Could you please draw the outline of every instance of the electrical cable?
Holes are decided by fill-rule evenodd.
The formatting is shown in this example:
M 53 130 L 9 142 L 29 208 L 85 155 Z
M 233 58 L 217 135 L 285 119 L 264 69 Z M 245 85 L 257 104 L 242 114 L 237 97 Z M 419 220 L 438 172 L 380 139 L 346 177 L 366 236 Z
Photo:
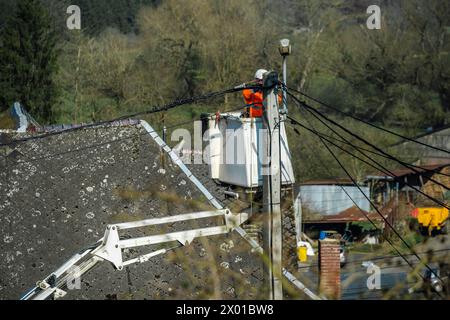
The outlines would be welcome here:
M 359 157 L 352 153 L 348 150 L 338 145 L 326 138 L 316 131 L 309 128 L 305 126 L 300 123 L 295 123 L 298 125 L 311 132 L 321 136 L 326 141 L 342 151 L 357 159 L 371 167 L 377 170 L 379 170 L 386 174 L 390 176 L 393 176 L 388 173 L 365 160 Z M 355 148 L 356 148 L 354 145 L 350 144 L 348 144 Z M 395 176 L 393 177 L 398 177 L 396 176 Z
M 344 192 L 347 196 L 360 211 L 365 217 L 372 225 L 375 229 L 381 232 L 381 231 L 373 220 L 368 217 L 368 216 L 353 199 L 344 188 L 340 185 L 339 185 Z M 414 269 L 413 265 L 409 263 L 409 262 L 395 246 L 390 240 L 391 239 L 386 239 L 393 249 L 397 252 L 398 256 L 402 257 L 411 267 L 413 269 Z M 324 163 L 316 156 L 317 159 L 324 169 L 328 170 Z M 329 147 L 322 141 L 324 140 L 320 140 L 324 146 Z M 357 186 L 356 182 L 352 179 L 353 182 L 355 186 Z M 364 194 L 365 195 L 363 191 L 359 188 L 358 188 L 360 192 Z M 318 137 L 321 139 L 320 135 Z
M 349 154 L 353 157 L 359 160 L 373 168 L 380 171 L 389 176 L 395 178 L 399 178 L 399 177 L 382 165 L 371 158 L 363 152 L 359 150 L 351 143 L 347 140 L 347 144 L 353 147 L 359 152 L 370 160 L 378 166 L 374 165 L 343 148 L 339 146 L 325 138 L 323 138 L 341 150 Z M 425 193 L 419 189 L 412 185 L 406 181 L 405 184 L 426 197 L 445 208 L 450 209 L 446 204 L 435 198 Z M 340 134 L 330 128 L 333 132 L 339 136 L 344 139 Z M 298 124 L 306 129 L 308 128 L 300 124 Z M 317 131 L 312 130 L 313 133 Z M 434 182 L 431 178 L 430 180 Z
M 357 156 L 346 149 L 336 144 L 330 140 L 320 134 L 320 133 L 313 129 L 307 127 L 302 124 L 294 119 L 290 117 L 287 117 L 295 124 L 319 136 L 320 136 L 325 140 L 342 151 L 357 159 L 371 167 L 377 170 L 383 171 L 384 170 L 380 168 Z M 350 143 L 349 145 L 353 146 L 355 149 L 355 146 L 354 146 Z M 385 174 L 389 175 L 388 173 L 384 172 Z
M 322 137 L 318 136 L 321 142 L 326 148 L 329 153 L 330 153 L 341 168 L 352 181 L 353 183 L 370 203 L 371 205 L 383 220 L 402 242 L 420 262 L 424 264 L 427 269 L 439 279 L 442 280 L 429 265 L 422 261 L 422 260 L 415 251 L 403 238 L 399 233 L 392 225 L 383 215 L 379 210 L 373 203 L 369 197 L 363 192 L 361 188 L 354 179 L 345 167 L 325 142 Z M 401 258 L 414 270 L 414 267 L 393 244 L 390 239 L 386 238 L 388 242 L 394 249 Z M 366 217 L 367 220 L 378 229 L 374 222 L 358 207 L 355 201 L 355 204 L 361 211 Z M 345 189 L 342 190 L 346 192 Z M 346 193 L 350 198 L 350 196 Z
M 288 92 L 288 94 L 292 96 L 299 106 L 302 106 L 319 121 L 342 139 L 344 139 L 347 143 L 352 144 L 341 135 L 333 129 L 310 110 L 313 110 L 319 114 L 323 118 L 342 129 L 350 135 L 362 141 L 370 146 L 375 149 L 385 154 L 397 162 L 397 159 L 390 155 L 386 153 L 363 138 L 353 133 L 344 127 L 332 120 L 322 114 L 315 109 L 305 104 L 294 96 Z M 405 182 L 405 184 L 426 197 L 438 204 L 448 209 L 450 209 L 446 204 L 438 200 L 423 192 L 419 189 L 409 183 Z M 398 177 L 393 173 L 389 170 L 378 163 L 363 152 L 357 149 L 358 153 L 359 152 L 382 168 L 384 172 L 388 172 L 390 176 L 394 177 Z M 439 182 L 429 177 L 429 180 L 443 187 L 448 190 L 450 190 L 450 188 Z M 420 175 L 422 173 L 412 168 L 411 169 Z
M 432 149 L 450 154 L 450 151 L 424 143 L 408 137 L 402 135 L 388 129 L 383 128 L 367 121 L 360 118 L 352 115 L 328 104 L 313 97 L 305 93 L 290 87 L 286 86 L 288 90 L 290 90 L 299 94 L 325 107 L 332 110 L 358 121 L 375 128 L 386 132 L 401 138 L 408 141 L 413 142 Z
M 0 147 L 28 141 L 33 140 L 40 139 L 65 133 L 98 126 L 112 124 L 117 121 L 128 119 L 142 115 L 146 115 L 169 110 L 182 105 L 193 103 L 204 100 L 210 99 L 230 93 L 240 91 L 246 88 L 251 88 L 244 84 L 239 86 L 219 91 L 213 92 L 208 93 L 203 95 L 187 98 L 175 100 L 165 105 L 159 107 L 157 106 L 153 107 L 148 110 L 126 115 L 116 118 L 109 120 L 102 121 L 78 126 L 62 130 L 49 132 L 39 135 L 18 139 L 5 143 L 0 143 Z
M 437 171 L 437 169 L 433 169 L 431 170 L 427 168 L 420 166 L 404 162 L 402 160 L 398 159 L 398 161 L 402 163 L 403 165 L 417 168 L 426 172 L 431 172 L 434 174 L 450 177 L 450 174 L 447 174 L 443 172 Z M 384 158 L 387 159 L 392 160 L 391 158 L 387 156 L 377 152 L 360 146 L 354 145 L 351 146 L 360 150 L 365 151 Z M 347 142 L 337 138 L 330 135 L 328 135 L 322 132 L 317 132 L 324 137 L 329 138 L 344 144 L 349 145 L 351 144 L 347 143 Z
M 357 264 L 368 261 L 374 261 L 391 259 L 400 257 L 397 255 L 386 255 L 382 256 L 368 257 L 364 259 L 359 259 L 346 262 L 346 264 Z M 449 252 L 450 248 L 444 248 L 446 249 L 442 249 L 432 250 L 432 253 Z M 297 267 L 301 269 L 306 269 L 312 267 L 317 267 L 320 265 L 318 264 L 310 264 L 312 265 Z M 418 254 L 428 254 L 431 252 L 429 251 L 421 251 L 423 252 L 418 252 Z M 410 256 L 414 256 L 412 255 L 414 254 L 410 253 L 408 254 L 404 254 L 405 257 Z M 390 267 L 394 267 L 396 266 L 392 266 Z
M 107 141 L 100 143 L 78 148 L 73 150 L 70 150 L 62 152 L 50 154 L 42 157 L 36 158 L 31 158 L 25 161 L 21 161 L 11 162 L 11 164 L 6 164 L 6 166 L 19 163 L 29 163 L 36 162 L 49 159 L 60 156 L 83 151 L 99 147 L 106 146 L 106 145 L 126 141 L 132 139 L 136 137 L 141 137 L 148 136 L 147 131 L 142 133 L 138 133 L 125 137 Z M 166 129 L 170 129 L 178 127 L 184 125 L 190 124 L 199 119 L 191 119 L 191 120 L 184 122 L 179 123 L 166 127 Z M 230 112 L 240 110 L 244 107 L 241 106 L 231 110 L 227 112 Z M 7 158 L 7 155 L 2 157 Z
M 319 121 L 323 124 L 334 133 L 338 135 L 342 139 L 349 143 L 351 143 L 334 130 L 327 124 L 319 118 L 319 116 L 329 122 L 338 127 L 345 132 L 368 145 L 386 156 L 390 159 L 395 161 L 399 163 L 405 167 L 419 174 L 422 173 L 415 169 L 410 167 L 402 161 L 387 153 L 378 147 L 352 132 L 338 123 L 326 116 L 322 113 L 316 109 L 306 104 L 305 102 L 301 101 L 295 96 L 288 92 L 289 95 L 295 100 L 298 105 L 303 107 L 307 109 L 309 113 L 310 113 Z M 450 190 L 450 188 L 443 184 L 437 181 L 430 177 L 429 180 L 434 182 L 439 185 L 448 190 Z M 361 153 L 370 159 L 371 158 L 365 155 L 362 151 L 358 151 Z M 413 186 L 409 185 L 410 187 L 415 188 Z M 315 114 L 317 112 L 318 116 Z M 417 188 L 416 191 L 421 192 L 417 190 Z

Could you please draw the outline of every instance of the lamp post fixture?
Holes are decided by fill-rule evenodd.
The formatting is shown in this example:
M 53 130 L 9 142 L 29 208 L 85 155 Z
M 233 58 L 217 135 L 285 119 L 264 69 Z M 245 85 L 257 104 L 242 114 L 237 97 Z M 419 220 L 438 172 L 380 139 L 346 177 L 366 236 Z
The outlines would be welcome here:
M 279 52 L 283 59 L 282 66 L 283 72 L 283 82 L 286 87 L 287 83 L 287 56 L 291 54 L 292 50 L 289 39 L 284 39 L 280 40 L 279 48 Z M 283 90 L 283 105 L 282 112 L 283 116 L 287 114 L 287 97 L 286 90 Z

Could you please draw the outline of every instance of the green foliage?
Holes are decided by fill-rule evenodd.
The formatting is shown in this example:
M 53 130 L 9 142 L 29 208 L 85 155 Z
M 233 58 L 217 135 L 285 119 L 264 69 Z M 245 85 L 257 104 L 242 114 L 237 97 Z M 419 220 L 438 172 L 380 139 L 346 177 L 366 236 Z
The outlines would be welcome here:
M 444 193 L 444 197 L 443 197 L 445 201 L 450 201 L 450 190 L 448 190 Z
M 6 22 L 8 16 L 14 11 L 15 7 L 15 1 L 0 1 L 0 30 L 3 28 Z
M 373 3 L 369 0 L 277 0 L 276 5 L 271 1 L 209 0 L 159 0 L 78 1 L 82 15 L 82 31 L 68 31 L 65 27 L 66 7 L 70 1 L 40 0 L 48 9 L 62 39 L 56 81 L 59 95 L 52 105 L 56 122 L 83 122 L 107 119 L 143 110 L 181 98 L 229 87 L 251 79 L 255 70 L 261 68 L 280 70 L 280 58 L 277 51 L 278 39 L 289 37 L 293 45 L 293 53 L 288 60 L 288 84 L 347 112 L 403 134 L 413 136 L 430 127 L 438 127 L 449 123 L 450 50 L 449 31 L 450 4 L 437 0 L 430 0 L 425 7 L 422 0 L 382 1 L 382 30 L 369 30 L 365 27 L 367 6 Z M 342 177 L 342 171 L 318 140 L 308 132 L 299 129 L 300 137 L 293 130 L 288 133 L 293 154 L 298 179 Z M 199 117 L 199 113 L 231 110 L 243 104 L 241 94 L 229 94 L 223 100 L 215 99 L 200 105 L 187 106 L 165 113 L 164 122 L 168 126 Z M 397 140 L 326 109 L 327 115 L 381 147 L 386 147 Z M 373 169 L 332 146 L 358 180 Z M 2 62 L 9 67 L 0 77 L 11 80 L 16 64 Z M 301 120 L 308 119 L 290 102 L 290 114 Z M 0 8 L 12 12 L 16 2 L 4 0 Z M 308 118 L 317 129 L 328 134 L 332 133 L 318 121 Z M 2 101 L 10 99 L 10 90 L 3 80 Z M 157 128 L 163 125 L 162 116 L 148 116 Z M 40 94 L 43 82 L 33 83 L 32 94 Z M 4 25 L 5 11 L 0 9 L 0 27 Z M 328 164 L 326 172 L 318 162 L 318 158 Z M 393 164 L 379 158 L 381 162 L 392 169 Z M 14 57 L 21 48 L 11 46 Z M 30 72 L 29 65 L 16 67 Z M 45 47 L 39 55 L 45 54 L 50 48 Z M 353 143 L 362 144 L 347 136 Z
M 0 104 L 2 108 L 6 108 L 16 101 L 20 102 L 33 114 L 39 119 L 45 121 L 50 121 L 52 117 L 52 107 L 55 100 L 57 88 L 53 81 L 53 75 L 57 68 L 56 37 L 51 27 L 51 19 L 46 11 L 37 0 L 19 0 L 15 14 L 11 16 L 1 34 L 0 61 Z
M 375 230 L 373 224 L 367 221 L 362 221 L 364 222 L 352 222 L 352 226 L 353 225 L 360 228 L 362 232 L 366 232 L 368 231 Z M 377 224 L 382 224 L 380 223 L 379 223 Z M 380 226 L 379 226 L 377 227 L 382 227 Z
M 141 7 L 145 5 L 156 5 L 161 1 L 157 0 L 94 0 L 79 0 L 75 3 L 82 9 L 82 22 L 84 25 L 83 29 L 90 35 L 98 35 L 106 29 L 112 27 L 117 29 L 124 33 L 132 33 L 137 32 L 137 25 L 136 16 Z

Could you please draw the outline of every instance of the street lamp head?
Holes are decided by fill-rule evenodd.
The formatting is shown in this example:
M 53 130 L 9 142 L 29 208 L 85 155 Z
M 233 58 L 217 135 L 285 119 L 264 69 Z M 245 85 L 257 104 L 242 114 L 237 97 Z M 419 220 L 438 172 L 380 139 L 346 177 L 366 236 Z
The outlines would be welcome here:
M 289 39 L 282 39 L 281 41 L 280 39 L 279 52 L 282 56 L 286 56 L 291 54 L 291 48 L 292 50 Z

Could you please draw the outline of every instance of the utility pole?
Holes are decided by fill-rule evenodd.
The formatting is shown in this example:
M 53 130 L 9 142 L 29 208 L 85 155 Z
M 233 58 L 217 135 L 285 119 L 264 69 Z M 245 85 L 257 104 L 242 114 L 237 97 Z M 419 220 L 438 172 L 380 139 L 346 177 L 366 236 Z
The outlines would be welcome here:
M 287 56 L 291 55 L 292 50 L 289 39 L 284 39 L 280 40 L 279 48 L 279 52 L 282 57 L 283 81 L 286 87 L 287 85 Z M 284 117 L 287 113 L 287 95 L 286 90 L 283 90 L 283 115 Z
M 263 249 L 267 259 L 264 264 L 264 277 L 265 281 L 269 282 L 269 299 L 274 300 L 280 300 L 283 298 L 282 291 L 282 236 L 281 213 L 281 169 L 280 162 L 281 158 L 280 137 L 280 117 L 278 105 L 278 74 L 272 71 L 265 74 L 263 82 L 264 108 L 263 118 L 264 140 L 264 162 L 265 170 L 263 170 L 263 213 L 264 217 L 263 228 Z

